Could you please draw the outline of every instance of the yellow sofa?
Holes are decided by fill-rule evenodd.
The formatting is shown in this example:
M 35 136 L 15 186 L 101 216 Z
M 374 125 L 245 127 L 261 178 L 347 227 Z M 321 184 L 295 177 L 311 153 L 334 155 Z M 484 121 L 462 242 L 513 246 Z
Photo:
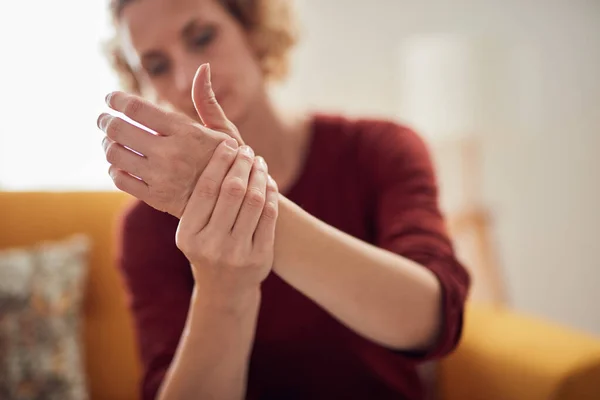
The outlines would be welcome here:
M 127 311 L 122 282 L 114 265 L 116 219 L 121 210 L 132 199 L 118 192 L 44 193 L 0 192 L 0 249 L 16 246 L 28 246 L 40 240 L 62 239 L 73 233 L 84 232 L 92 238 L 93 246 L 85 306 L 85 323 L 83 335 L 88 381 L 92 400 L 129 400 L 137 398 L 140 373 L 131 321 Z M 600 339 L 534 318 L 521 315 L 505 309 L 479 305 L 470 305 L 467 312 L 464 336 L 461 344 L 455 353 L 440 363 L 438 381 L 440 398 L 447 400 L 534 400 L 600 399 Z

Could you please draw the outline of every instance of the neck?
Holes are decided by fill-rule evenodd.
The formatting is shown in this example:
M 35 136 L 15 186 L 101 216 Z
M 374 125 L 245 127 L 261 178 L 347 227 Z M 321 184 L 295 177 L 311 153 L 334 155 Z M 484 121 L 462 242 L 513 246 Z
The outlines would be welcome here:
M 255 153 L 263 157 L 269 165 L 269 173 L 278 183 L 282 192 L 286 190 L 294 181 L 303 166 L 304 156 L 310 134 L 306 119 L 287 116 L 274 106 L 265 92 L 260 101 L 255 102 L 252 109 L 241 119 L 236 124 L 245 142 L 254 149 Z

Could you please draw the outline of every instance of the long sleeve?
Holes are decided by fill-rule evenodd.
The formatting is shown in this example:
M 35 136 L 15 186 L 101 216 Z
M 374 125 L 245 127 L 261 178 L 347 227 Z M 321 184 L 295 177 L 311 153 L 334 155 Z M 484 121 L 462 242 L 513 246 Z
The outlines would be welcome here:
M 119 265 L 128 291 L 130 309 L 133 315 L 139 350 L 143 367 L 142 399 L 149 400 L 154 399 L 176 350 L 186 319 L 193 286 L 193 280 L 187 259 L 175 246 L 175 232 L 177 225 L 177 220 L 171 216 L 152 209 L 144 203 L 137 203 L 124 214 L 120 235 Z
M 419 361 L 443 356 L 455 348 L 461 336 L 463 312 L 470 282 L 469 275 L 456 258 L 438 203 L 438 192 L 435 174 L 428 150 L 422 139 L 411 130 L 389 123 L 382 123 L 370 136 L 370 147 L 375 153 L 370 155 L 371 174 L 376 195 L 375 218 L 376 245 L 412 260 L 433 272 L 439 281 L 442 289 L 442 324 L 437 343 L 426 354 L 413 354 Z

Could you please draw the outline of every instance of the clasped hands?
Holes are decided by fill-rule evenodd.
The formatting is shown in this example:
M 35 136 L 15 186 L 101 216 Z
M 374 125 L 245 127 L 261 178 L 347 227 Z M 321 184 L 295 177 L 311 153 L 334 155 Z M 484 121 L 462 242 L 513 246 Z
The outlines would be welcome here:
M 210 81 L 210 67 L 205 64 L 200 67 L 194 79 L 192 98 L 203 125 L 176 113 L 166 111 L 139 97 L 119 92 L 112 93 L 106 98 L 107 106 L 157 133 L 152 134 L 120 118 L 103 112 L 98 119 L 98 127 L 106 133 L 102 143 L 110 167 L 109 173 L 117 188 L 132 195 L 158 210 L 170 213 L 180 219 L 176 237 L 177 245 L 190 261 L 197 283 L 199 273 L 206 280 L 237 289 L 257 287 L 270 271 L 273 261 L 273 249 L 279 197 L 277 186 L 268 173 L 267 165 L 262 157 L 255 156 L 251 148 L 245 145 L 237 129 L 227 118 L 215 98 Z

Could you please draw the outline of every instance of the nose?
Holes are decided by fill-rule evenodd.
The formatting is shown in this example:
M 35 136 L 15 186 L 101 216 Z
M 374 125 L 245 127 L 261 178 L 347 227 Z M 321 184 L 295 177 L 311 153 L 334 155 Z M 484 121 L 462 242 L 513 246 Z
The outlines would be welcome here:
M 193 81 L 196 71 L 200 64 L 193 60 L 187 59 L 182 59 L 178 64 L 176 69 L 175 74 L 174 80 L 175 86 L 179 95 L 182 99 L 190 99 L 192 89 Z

